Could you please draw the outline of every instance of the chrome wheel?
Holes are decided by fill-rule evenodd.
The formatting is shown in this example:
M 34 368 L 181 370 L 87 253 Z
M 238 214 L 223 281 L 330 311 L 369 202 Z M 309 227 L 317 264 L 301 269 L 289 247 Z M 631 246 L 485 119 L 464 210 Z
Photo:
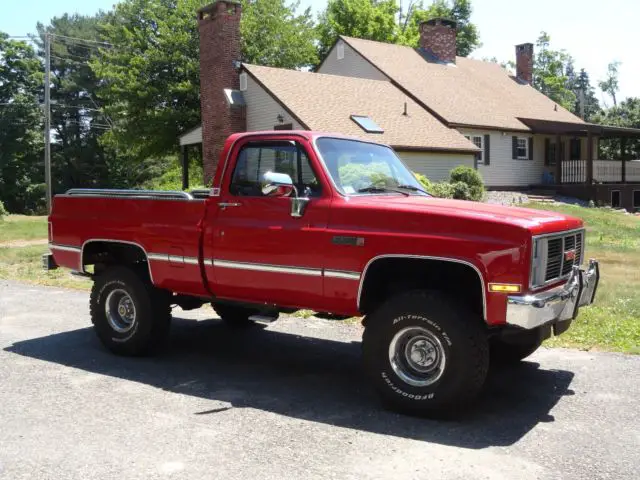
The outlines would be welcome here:
M 107 297 L 105 304 L 105 311 L 107 320 L 111 328 L 118 333 L 127 333 L 136 325 L 136 310 L 133 301 L 127 292 L 121 289 L 117 289 L 110 292 Z
M 418 387 L 424 387 L 432 384 L 441 378 L 445 368 L 446 358 L 443 346 L 439 339 L 430 331 L 422 327 L 407 327 L 396 333 L 389 345 L 388 355 L 391 366 L 396 375 L 407 384 Z

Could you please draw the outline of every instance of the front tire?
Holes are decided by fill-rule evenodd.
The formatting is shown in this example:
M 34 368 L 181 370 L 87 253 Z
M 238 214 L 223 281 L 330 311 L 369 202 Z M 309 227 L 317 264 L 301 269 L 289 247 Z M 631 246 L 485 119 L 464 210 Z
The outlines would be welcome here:
M 171 316 L 170 301 L 171 297 L 169 293 L 154 287 L 145 272 L 122 266 L 114 266 L 95 277 L 90 299 L 90 307 L 91 319 L 98 337 L 105 347 L 115 354 L 129 356 L 141 356 L 153 353 L 165 345 L 169 333 Z
M 489 366 L 489 354 L 486 334 L 481 325 L 481 320 L 465 309 L 461 308 L 439 292 L 412 292 L 392 297 L 368 317 L 363 337 L 363 354 L 366 371 L 385 404 L 390 408 L 403 413 L 436 415 L 457 410 L 474 399 L 483 386 Z

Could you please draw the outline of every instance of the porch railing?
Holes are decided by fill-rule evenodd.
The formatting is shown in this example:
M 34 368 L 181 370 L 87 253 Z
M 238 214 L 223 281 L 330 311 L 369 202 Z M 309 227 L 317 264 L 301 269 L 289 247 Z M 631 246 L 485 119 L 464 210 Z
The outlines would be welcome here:
M 622 166 L 620 161 L 594 160 L 593 165 L 593 178 L 595 182 L 608 183 L 622 182 Z M 562 162 L 562 184 L 577 184 L 586 183 L 587 177 L 587 160 L 571 160 Z M 626 162 L 625 169 L 625 178 L 626 182 L 640 182 L 640 160 L 636 160 Z

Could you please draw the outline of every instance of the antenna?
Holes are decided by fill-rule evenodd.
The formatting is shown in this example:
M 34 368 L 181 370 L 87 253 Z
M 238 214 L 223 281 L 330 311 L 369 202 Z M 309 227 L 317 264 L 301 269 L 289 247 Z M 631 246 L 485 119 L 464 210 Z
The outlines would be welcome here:
M 408 115 L 408 110 L 407 110 L 408 108 L 406 100 L 404 103 L 404 110 L 403 115 L 406 116 Z

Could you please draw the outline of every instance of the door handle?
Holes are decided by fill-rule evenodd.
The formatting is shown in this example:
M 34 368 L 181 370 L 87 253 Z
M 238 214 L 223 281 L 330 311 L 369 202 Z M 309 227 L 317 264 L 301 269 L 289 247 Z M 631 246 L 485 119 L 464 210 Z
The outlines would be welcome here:
M 242 203 L 238 202 L 221 202 L 217 205 L 219 205 L 219 207 L 223 209 L 229 207 L 237 207 L 242 206 Z

